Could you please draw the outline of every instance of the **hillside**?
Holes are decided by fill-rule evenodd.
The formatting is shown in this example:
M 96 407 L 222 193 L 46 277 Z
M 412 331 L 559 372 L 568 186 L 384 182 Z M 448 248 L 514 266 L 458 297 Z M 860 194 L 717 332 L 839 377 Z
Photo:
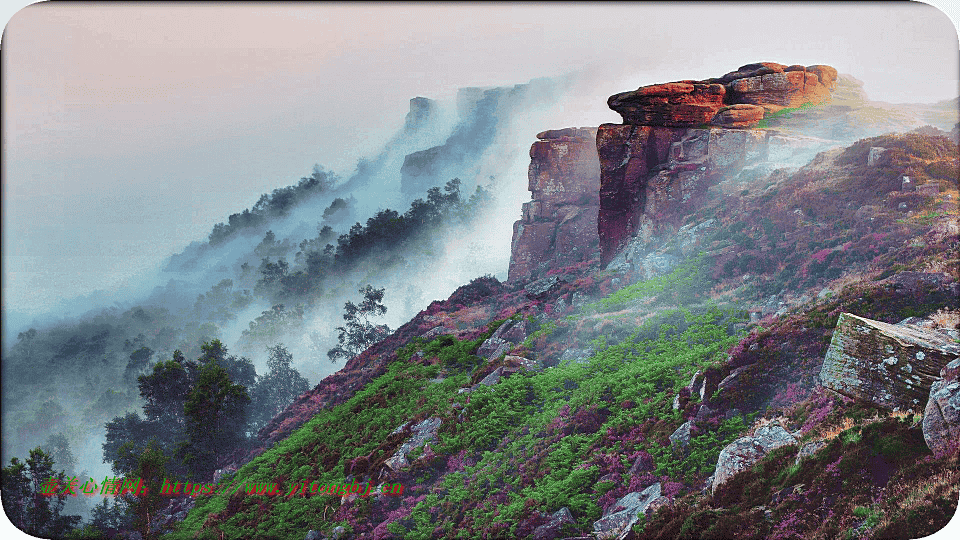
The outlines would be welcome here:
M 174 498 L 153 530 L 167 538 L 872 538 L 918 538 L 940 530 L 956 512 L 960 481 L 956 389 L 959 310 L 958 142 L 934 127 L 838 143 L 838 127 L 825 132 L 817 117 L 855 123 L 858 116 L 830 108 L 830 97 L 845 86 L 832 67 L 752 64 L 715 79 L 666 83 L 612 96 L 608 103 L 625 117 L 623 124 L 542 132 L 531 150 L 530 201 L 514 228 L 509 281 L 480 276 L 429 307 L 302 395 L 265 425 L 245 455 L 222 459 L 211 482 L 221 487 L 216 494 Z M 880 337 L 859 338 L 844 313 L 867 319 Z M 886 394 L 907 389 L 931 399 L 900 402 Z M 917 359 L 892 373 L 903 348 Z M 825 357 L 841 364 L 835 372 L 825 368 Z

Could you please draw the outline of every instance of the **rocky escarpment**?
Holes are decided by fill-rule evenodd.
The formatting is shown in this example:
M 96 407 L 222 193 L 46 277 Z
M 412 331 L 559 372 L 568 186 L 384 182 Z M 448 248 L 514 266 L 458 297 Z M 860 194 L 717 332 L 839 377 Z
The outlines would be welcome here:
M 611 96 L 607 104 L 623 117 L 623 125 L 605 124 L 597 129 L 597 146 L 600 164 L 600 184 L 598 226 L 602 264 L 609 263 L 637 232 L 655 235 L 665 228 L 678 225 L 682 218 L 701 205 L 709 187 L 750 165 L 769 160 L 771 143 L 790 148 L 793 143 L 770 131 L 743 129 L 758 126 L 769 114 L 809 104 L 819 104 L 828 100 L 837 77 L 836 70 L 828 66 L 788 66 L 772 63 L 758 63 L 744 66 L 719 78 L 700 81 L 683 81 L 648 86 Z
M 550 270 L 590 260 L 598 253 L 597 216 L 599 205 L 600 168 L 596 147 L 596 128 L 568 128 L 541 132 L 530 150 L 531 161 L 528 172 L 528 186 L 533 200 L 523 204 L 521 220 L 515 222 L 509 271 L 509 281 L 540 277 Z

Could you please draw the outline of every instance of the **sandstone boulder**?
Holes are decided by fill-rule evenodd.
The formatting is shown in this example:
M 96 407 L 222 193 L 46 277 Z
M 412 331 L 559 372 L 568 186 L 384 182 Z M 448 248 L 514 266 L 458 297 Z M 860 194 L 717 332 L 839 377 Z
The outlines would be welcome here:
M 957 451 L 960 444 L 960 382 L 957 377 L 960 372 L 960 360 L 953 360 L 941 370 L 940 378 L 932 384 L 929 398 L 925 408 L 922 426 L 925 440 L 931 451 L 938 455 Z
M 768 453 L 775 449 L 785 446 L 797 444 L 797 439 L 778 423 L 771 423 L 757 429 L 752 436 L 744 437 L 736 440 L 725 447 L 720 453 L 715 471 L 711 488 L 713 492 L 737 473 L 748 468 L 761 459 Z
M 742 66 L 736 71 L 728 73 L 718 79 L 718 82 L 726 84 L 734 80 L 774 73 L 784 72 L 787 67 L 782 64 L 769 62 L 762 62 L 760 63 L 755 63 Z
M 921 412 L 927 402 L 932 385 L 939 377 L 942 368 L 960 356 L 960 346 L 946 335 L 913 325 L 894 325 L 843 313 L 839 319 L 821 369 L 820 380 L 823 386 L 836 392 L 886 409 Z
M 675 82 L 642 87 L 634 91 L 619 93 L 608 98 L 608 106 L 622 116 L 625 124 L 682 127 L 694 127 L 708 123 L 723 106 L 726 89 L 722 84 L 695 82 Z
M 736 104 L 730 106 L 724 107 L 719 110 L 710 122 L 714 126 L 729 128 L 735 128 L 754 127 L 763 119 L 765 111 L 763 107 L 757 105 L 745 104 Z

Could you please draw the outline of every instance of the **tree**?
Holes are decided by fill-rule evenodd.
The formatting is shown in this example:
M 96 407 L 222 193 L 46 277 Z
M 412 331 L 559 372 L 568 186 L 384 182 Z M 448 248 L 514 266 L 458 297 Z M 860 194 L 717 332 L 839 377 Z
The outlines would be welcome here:
M 268 347 L 269 357 L 267 362 L 268 374 L 258 378 L 257 384 L 251 389 L 251 410 L 249 428 L 254 434 L 295 399 L 309 389 L 309 383 L 292 365 L 292 356 L 281 343 L 272 347 Z
M 377 325 L 371 322 L 371 318 L 381 316 L 386 313 L 386 307 L 382 304 L 385 288 L 375 289 L 369 284 L 357 291 L 364 297 L 359 306 L 349 301 L 345 302 L 343 318 L 346 322 L 346 326 L 337 328 L 339 333 L 337 346 L 328 351 L 328 356 L 332 362 L 336 362 L 338 358 L 353 359 L 373 344 L 380 341 L 389 335 L 390 329 L 385 325 Z
M 153 538 L 157 535 L 152 530 L 152 525 L 161 509 L 165 507 L 168 502 L 168 496 L 162 493 L 163 483 L 168 474 L 165 467 L 168 460 L 163 451 L 155 443 L 151 443 L 139 456 L 137 460 L 137 466 L 131 476 L 139 481 L 143 482 L 146 492 L 142 492 L 132 497 L 128 497 L 127 501 L 132 515 L 134 528 L 139 532 L 144 539 Z
M 76 473 L 76 460 L 70 448 L 68 438 L 62 433 L 58 433 L 49 436 L 44 447 L 45 453 L 51 457 L 56 465 L 68 473 Z
M 54 460 L 39 447 L 30 451 L 30 457 L 22 464 L 16 457 L 12 458 L 9 465 L 1 470 L 3 495 L 2 501 L 5 512 L 15 526 L 27 533 L 35 536 L 48 538 L 61 537 L 78 525 L 81 520 L 80 516 L 61 515 L 67 495 L 62 488 L 72 480 L 62 471 L 54 471 Z
M 202 367 L 196 382 L 191 389 L 184 406 L 184 412 L 187 419 L 187 440 L 180 450 L 180 454 L 196 480 L 211 479 L 218 465 L 218 458 L 229 455 L 242 444 L 246 419 L 246 407 L 250 400 L 245 387 L 232 382 L 226 369 L 216 361 L 210 361 Z

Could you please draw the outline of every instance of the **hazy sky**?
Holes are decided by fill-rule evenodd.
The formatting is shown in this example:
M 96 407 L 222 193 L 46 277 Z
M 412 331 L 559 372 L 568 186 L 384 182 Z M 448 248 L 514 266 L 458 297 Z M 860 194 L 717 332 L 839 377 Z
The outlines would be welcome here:
M 260 194 L 307 176 L 315 162 L 348 176 L 357 158 L 376 149 L 401 125 L 410 97 L 448 98 L 460 87 L 503 85 L 582 70 L 593 76 L 592 99 L 569 104 L 558 127 L 620 121 L 604 104 L 610 94 L 657 82 L 717 76 L 753 61 L 774 61 L 789 64 L 829 64 L 864 81 L 870 98 L 893 102 L 932 102 L 958 96 L 960 61 L 955 23 L 938 10 L 921 4 L 664 4 L 472 5 L 200 4 L 37 4 L 12 14 L 3 36 L 3 310 L 39 311 L 61 298 L 111 288 L 194 240 L 205 238 L 214 224 L 253 204 Z

